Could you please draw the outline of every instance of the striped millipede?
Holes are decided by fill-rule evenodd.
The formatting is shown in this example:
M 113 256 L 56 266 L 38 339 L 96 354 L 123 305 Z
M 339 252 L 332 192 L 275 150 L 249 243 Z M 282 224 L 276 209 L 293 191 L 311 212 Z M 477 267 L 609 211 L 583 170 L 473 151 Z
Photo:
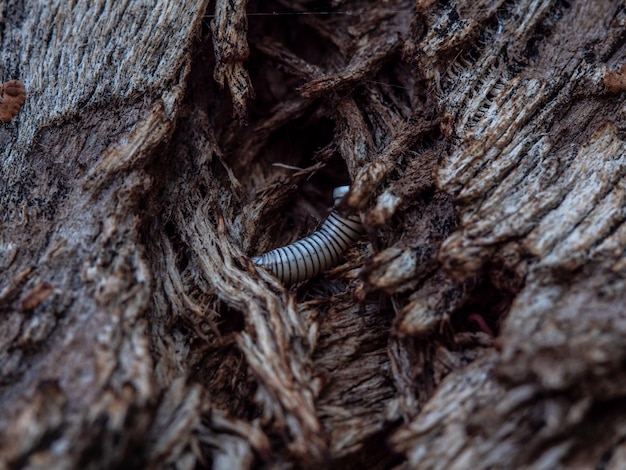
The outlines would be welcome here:
M 313 277 L 335 265 L 340 261 L 342 253 L 351 245 L 357 241 L 365 231 L 358 215 L 344 217 L 334 208 L 319 229 L 312 234 L 289 245 L 272 250 L 251 260 L 256 264 L 265 267 L 285 283 L 294 283 Z M 342 186 L 334 189 L 333 194 L 335 208 L 349 189 L 349 186 Z

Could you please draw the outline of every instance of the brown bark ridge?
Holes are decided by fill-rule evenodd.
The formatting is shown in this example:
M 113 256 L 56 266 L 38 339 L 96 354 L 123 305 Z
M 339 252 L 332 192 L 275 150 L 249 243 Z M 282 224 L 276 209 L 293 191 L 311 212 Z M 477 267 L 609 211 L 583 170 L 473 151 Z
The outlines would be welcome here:
M 435 468 L 620 468 L 625 453 L 626 335 L 626 142 L 626 12 L 621 1 L 344 1 L 204 2 L 19 2 L 0 2 L 2 82 L 20 79 L 28 94 L 19 114 L 0 126 L 0 468 Z M 331 208 L 333 187 L 352 185 L 338 211 L 360 215 L 368 234 L 345 254 L 342 264 L 313 279 L 288 287 L 249 258 L 313 232 Z

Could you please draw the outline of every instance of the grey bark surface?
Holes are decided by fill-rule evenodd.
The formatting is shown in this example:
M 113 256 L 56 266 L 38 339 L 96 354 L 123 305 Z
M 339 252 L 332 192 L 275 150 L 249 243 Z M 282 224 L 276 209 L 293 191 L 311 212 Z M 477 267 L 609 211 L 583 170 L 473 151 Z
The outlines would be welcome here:
M 624 459 L 626 375 L 626 203 L 626 12 L 622 1 L 336 1 L 320 12 L 309 2 L 137 2 L 0 2 L 2 82 L 21 79 L 28 95 L 19 113 L 0 128 L 0 468 L 275 468 L 332 466 L 338 468 L 619 468 Z M 334 186 L 352 185 L 338 210 L 360 214 L 368 234 L 345 254 L 343 264 L 297 286 L 286 286 L 249 258 L 309 234 L 329 212 Z

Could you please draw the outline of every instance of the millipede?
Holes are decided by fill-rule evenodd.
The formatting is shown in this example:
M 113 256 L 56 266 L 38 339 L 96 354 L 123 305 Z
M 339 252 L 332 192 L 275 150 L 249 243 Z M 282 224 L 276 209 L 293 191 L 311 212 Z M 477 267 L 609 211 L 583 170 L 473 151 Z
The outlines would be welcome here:
M 285 283 L 295 283 L 311 278 L 337 264 L 338 264 L 344 251 L 358 240 L 365 231 L 358 214 L 343 217 L 336 209 L 340 201 L 349 190 L 349 186 L 340 186 L 333 190 L 334 208 L 318 230 L 306 237 L 286 246 L 274 249 L 260 256 L 251 259 L 256 264 L 262 266 L 270 271 Z

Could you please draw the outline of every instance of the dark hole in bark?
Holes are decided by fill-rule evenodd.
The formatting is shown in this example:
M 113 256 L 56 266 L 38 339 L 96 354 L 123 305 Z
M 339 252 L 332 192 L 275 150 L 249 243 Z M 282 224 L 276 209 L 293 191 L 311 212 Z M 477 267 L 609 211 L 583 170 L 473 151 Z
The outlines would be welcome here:
M 454 331 L 458 332 L 463 331 L 480 332 L 484 332 L 495 337 L 499 334 L 501 323 L 509 310 L 515 294 L 511 292 L 507 292 L 496 287 L 486 276 L 475 289 L 472 295 L 463 307 L 453 315 L 451 320 Z
M 217 311 L 220 315 L 217 325 L 220 333 L 225 336 L 232 333 L 242 331 L 245 326 L 245 319 L 243 313 L 229 306 L 225 302 L 220 302 Z

